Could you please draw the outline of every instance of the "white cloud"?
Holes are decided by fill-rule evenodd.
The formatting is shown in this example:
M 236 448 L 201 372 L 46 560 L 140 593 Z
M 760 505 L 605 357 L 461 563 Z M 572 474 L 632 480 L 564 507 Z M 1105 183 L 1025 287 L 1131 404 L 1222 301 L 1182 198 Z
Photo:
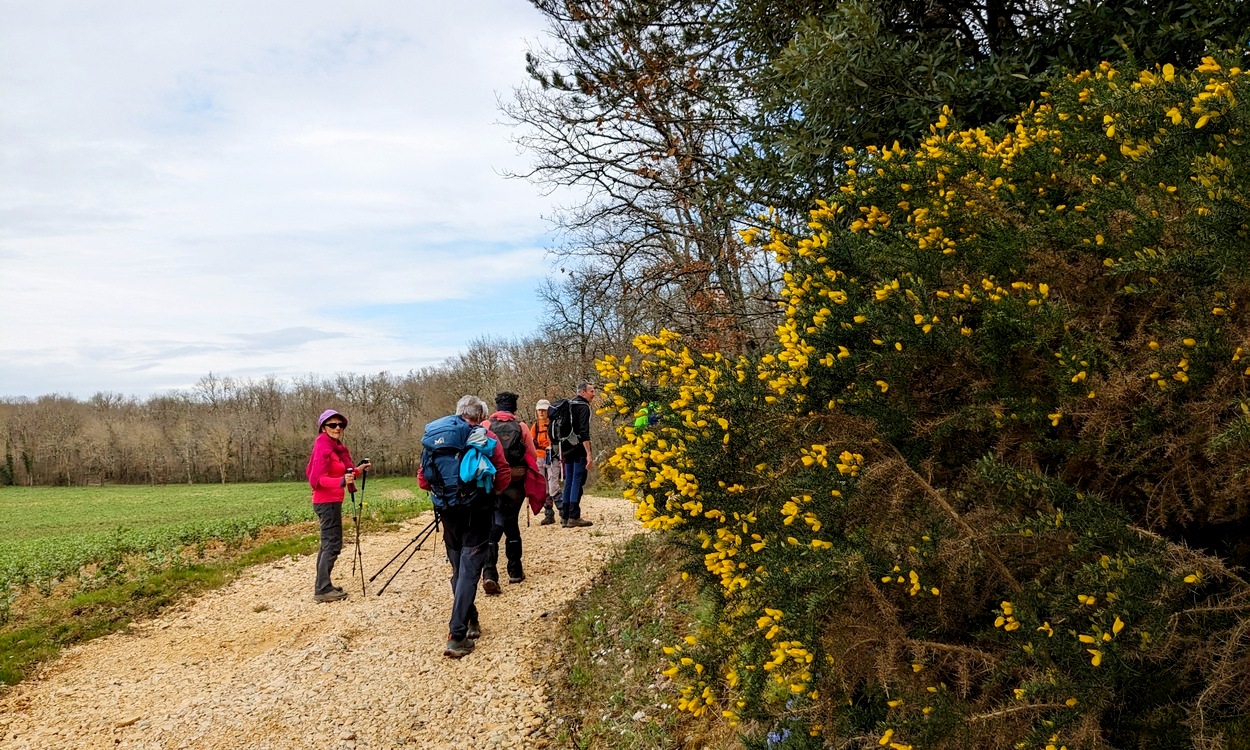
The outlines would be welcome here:
M 502 179 L 500 171 L 524 167 L 496 111 L 496 97 L 523 81 L 525 41 L 541 35 L 541 17 L 522 0 L 476 0 L 471 3 L 399 2 L 85 2 L 0 2 L 0 175 L 0 297 L 0 397 L 56 391 L 87 395 L 99 389 L 141 393 L 192 384 L 200 375 L 402 370 L 439 360 L 478 335 L 525 331 L 525 316 L 439 301 L 464 301 L 485 290 L 533 313 L 532 292 L 543 272 L 549 200 L 525 182 Z

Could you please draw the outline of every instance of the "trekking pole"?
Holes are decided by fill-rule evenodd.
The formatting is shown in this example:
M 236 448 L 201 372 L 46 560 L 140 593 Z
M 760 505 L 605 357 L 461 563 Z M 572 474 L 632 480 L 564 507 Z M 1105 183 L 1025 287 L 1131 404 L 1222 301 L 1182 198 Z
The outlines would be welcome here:
M 366 595 L 363 558 L 360 544 L 361 524 L 365 499 L 365 488 L 367 481 L 367 473 L 361 473 L 360 495 L 360 503 L 357 504 L 354 491 L 352 496 L 355 531 L 355 542 L 353 560 L 352 577 L 354 577 L 358 566 L 359 567 L 362 590 L 362 596 Z M 367 458 L 362 463 L 369 463 Z
M 415 544 L 415 546 L 395 570 L 378 592 L 377 596 L 380 596 L 432 534 L 437 531 L 441 520 L 437 512 L 436 512 L 433 520 L 423 529 L 419 532 L 381 568 L 369 579 L 370 583 L 379 576 L 406 551 Z
M 360 519 L 359 508 L 355 492 L 351 492 L 352 516 L 355 528 L 355 544 L 352 561 L 351 577 L 354 578 L 357 571 L 359 556 L 359 523 Z

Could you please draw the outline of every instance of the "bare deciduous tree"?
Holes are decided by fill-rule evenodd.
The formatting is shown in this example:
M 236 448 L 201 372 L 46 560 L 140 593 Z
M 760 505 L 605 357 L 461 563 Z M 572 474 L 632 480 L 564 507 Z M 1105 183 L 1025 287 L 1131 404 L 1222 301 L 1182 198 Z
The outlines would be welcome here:
M 764 337 L 775 308 L 770 299 L 776 272 L 763 256 L 740 242 L 736 221 L 743 212 L 732 183 L 725 182 L 726 164 L 738 152 L 743 112 L 736 96 L 739 81 L 730 26 L 713 22 L 727 4 L 716 0 L 533 0 L 548 20 L 552 43 L 527 55 L 532 85 L 520 89 L 502 109 L 519 130 L 517 141 L 536 158 L 533 168 L 522 175 L 548 190 L 569 186 L 585 192 L 585 201 L 564 208 L 556 218 L 566 240 L 558 250 L 575 282 L 550 288 L 554 321 L 593 329 L 601 324 L 589 319 L 605 311 L 595 305 L 577 306 L 577 293 L 622 295 L 670 327 L 707 341 L 708 347 L 731 351 Z

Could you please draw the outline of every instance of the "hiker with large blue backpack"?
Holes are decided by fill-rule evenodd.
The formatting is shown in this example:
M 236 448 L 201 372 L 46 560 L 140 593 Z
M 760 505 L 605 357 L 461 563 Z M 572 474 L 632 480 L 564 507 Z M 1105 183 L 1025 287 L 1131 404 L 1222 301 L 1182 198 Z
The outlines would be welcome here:
M 458 659 L 472 652 L 481 631 L 475 600 L 478 581 L 487 558 L 496 492 L 506 489 L 513 479 L 498 436 L 481 425 L 488 415 L 488 405 L 476 396 L 466 395 L 457 402 L 455 414 L 427 423 L 422 439 L 422 455 L 417 477 L 419 486 L 430 493 L 435 513 L 442 523 L 447 558 L 451 566 L 451 584 L 453 599 L 445 656 Z

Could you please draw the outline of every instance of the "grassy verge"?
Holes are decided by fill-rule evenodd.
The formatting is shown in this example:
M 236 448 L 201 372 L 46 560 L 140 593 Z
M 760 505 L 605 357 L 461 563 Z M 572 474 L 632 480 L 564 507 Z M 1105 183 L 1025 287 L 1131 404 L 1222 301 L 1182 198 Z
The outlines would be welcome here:
M 306 523 L 289 537 L 274 539 L 251 548 L 238 550 L 240 554 L 211 562 L 178 565 L 103 587 L 45 599 L 39 604 L 27 608 L 0 630 L 0 684 L 15 684 L 31 674 L 39 665 L 58 655 L 63 648 L 124 629 L 132 622 L 154 616 L 185 596 L 221 586 L 232 580 L 246 567 L 292 555 L 306 554 L 317 549 L 319 536 L 307 533 Z
M 211 546 L 223 542 L 231 545 L 256 536 L 262 528 L 315 520 L 305 482 L 252 484 L 76 487 L 5 487 L 0 494 L 0 606 L 0 622 L 4 619 L 8 598 L 18 588 L 33 585 L 46 594 L 63 579 L 81 574 L 90 565 L 98 576 L 113 577 L 124 560 L 140 556 L 161 567 L 173 553 L 191 546 Z M 372 516 L 385 518 L 393 512 L 406 513 L 423 498 L 412 478 L 386 478 L 368 483 L 366 500 L 373 508 Z
M 151 618 L 181 599 L 228 583 L 249 566 L 315 552 L 319 544 L 316 523 L 306 522 L 256 528 L 241 536 L 235 533 L 225 538 L 205 538 L 155 556 L 152 549 L 131 550 L 104 565 L 94 560 L 74 573 L 51 582 L 41 581 L 10 591 L 0 630 L 0 685 L 16 684 L 68 646 L 121 630 L 134 621 Z M 371 532 L 429 509 L 425 495 L 412 492 L 399 479 L 370 483 L 364 531 Z M 48 528 L 42 538 L 72 538 L 75 529 Z M 237 485 L 240 494 L 246 496 L 256 491 L 256 485 Z M 164 550 L 171 540 L 159 533 L 153 536 Z M 345 518 L 345 537 L 351 534 L 351 519 Z M 67 516 L 71 526 L 79 521 L 73 515 Z M 350 504 L 344 505 L 344 514 L 350 514 Z M 146 528 L 136 521 L 138 530 Z
M 693 580 L 683 580 L 683 568 L 693 562 L 690 554 L 653 533 L 634 537 L 603 570 L 590 589 L 571 605 L 565 631 L 557 641 L 557 671 L 551 679 L 557 714 L 552 724 L 556 746 L 637 750 L 653 748 L 741 747 L 734 732 L 718 717 L 693 718 L 673 710 L 676 699 L 668 679 L 659 673 L 669 665 L 662 647 L 679 641 L 691 625 L 710 616 L 710 602 L 701 596 Z

